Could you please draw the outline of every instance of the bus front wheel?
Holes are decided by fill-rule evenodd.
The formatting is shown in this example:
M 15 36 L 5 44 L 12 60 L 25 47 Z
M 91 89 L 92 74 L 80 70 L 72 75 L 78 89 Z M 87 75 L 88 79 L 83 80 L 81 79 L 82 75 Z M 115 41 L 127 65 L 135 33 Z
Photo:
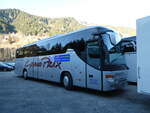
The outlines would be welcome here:
M 25 80 L 27 80 L 28 74 L 28 73 L 25 69 L 23 72 L 23 76 Z
M 70 74 L 66 72 L 65 74 L 64 72 L 63 83 L 64 87 L 68 90 L 72 89 L 72 79 Z

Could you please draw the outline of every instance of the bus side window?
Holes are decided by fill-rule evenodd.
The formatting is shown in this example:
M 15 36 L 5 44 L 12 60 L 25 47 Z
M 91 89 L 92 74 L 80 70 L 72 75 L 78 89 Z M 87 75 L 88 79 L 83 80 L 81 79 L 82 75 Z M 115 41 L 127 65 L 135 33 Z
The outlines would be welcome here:
M 87 63 L 92 66 L 96 68 L 99 68 L 100 66 L 100 48 L 98 42 L 99 41 L 95 41 L 93 42 L 88 42 L 87 47 Z

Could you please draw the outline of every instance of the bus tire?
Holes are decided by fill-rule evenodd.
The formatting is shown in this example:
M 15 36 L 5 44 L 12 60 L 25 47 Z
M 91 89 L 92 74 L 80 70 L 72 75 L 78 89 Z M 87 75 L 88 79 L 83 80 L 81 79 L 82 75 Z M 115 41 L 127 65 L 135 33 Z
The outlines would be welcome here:
M 64 75 L 63 78 L 63 82 L 62 80 L 64 88 L 68 89 L 66 90 L 71 90 L 73 85 L 72 78 L 70 74 L 71 73 L 66 72 L 62 75 Z
M 23 76 L 26 81 L 28 77 L 28 73 L 27 70 L 24 70 L 23 72 Z

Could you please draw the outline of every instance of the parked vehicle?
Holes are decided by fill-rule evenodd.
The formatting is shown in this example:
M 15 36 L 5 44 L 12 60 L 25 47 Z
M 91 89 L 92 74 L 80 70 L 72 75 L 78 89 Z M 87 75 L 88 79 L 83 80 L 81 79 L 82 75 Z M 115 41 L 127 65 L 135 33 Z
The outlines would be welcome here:
M 13 68 L 14 70 L 15 68 L 15 63 L 11 62 L 4 62 L 5 64 Z
M 15 74 L 19 75 L 23 75 L 25 79 L 28 77 L 47 80 L 55 82 L 62 83 L 66 89 L 70 89 L 74 86 L 76 86 L 93 89 L 101 91 L 108 91 L 112 90 L 121 89 L 125 87 L 127 82 L 126 81 L 126 73 L 127 67 L 125 63 L 124 57 L 120 50 L 120 49 L 113 48 L 120 40 L 121 38 L 116 32 L 110 29 L 99 26 L 94 27 L 90 27 L 79 30 L 69 33 L 63 35 L 59 35 L 42 40 L 24 46 L 17 49 L 16 54 Z
M 13 67 L 6 64 L 2 62 L 0 62 L 0 71 L 10 71 L 14 69 Z
M 133 37 L 127 37 L 122 39 L 121 42 L 120 42 L 123 49 L 123 51 L 125 56 L 126 64 L 128 67 L 129 68 L 127 72 L 127 78 L 128 82 L 132 82 L 136 83 L 137 81 L 137 65 L 136 67 L 137 63 L 137 59 L 136 48 L 136 36 L 131 36 Z
M 137 84 L 138 92 L 141 93 L 146 94 L 150 94 L 150 16 L 146 17 L 145 17 L 137 20 L 136 25 L 137 25 L 136 27 L 137 31 L 136 35 L 137 33 L 137 71 L 138 69 L 137 77 Z
M 127 80 L 128 82 L 132 82 L 136 83 L 137 81 L 137 69 L 136 65 L 137 61 L 136 57 L 137 59 L 136 54 L 136 36 L 134 36 L 130 37 L 122 38 L 120 42 L 116 45 L 113 47 L 120 49 L 125 58 L 126 65 L 128 66 L 127 75 Z

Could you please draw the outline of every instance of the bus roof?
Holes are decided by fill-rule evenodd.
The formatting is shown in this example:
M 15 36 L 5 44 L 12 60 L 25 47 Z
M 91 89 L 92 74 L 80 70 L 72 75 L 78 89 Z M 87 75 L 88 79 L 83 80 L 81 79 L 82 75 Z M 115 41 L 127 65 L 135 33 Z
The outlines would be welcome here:
M 20 48 L 29 47 L 27 46 L 33 45 L 37 43 L 46 41 L 57 38 L 70 35 L 76 33 L 89 30 L 92 29 L 100 29 L 99 33 L 102 33 L 108 31 L 113 31 L 113 30 L 105 27 L 99 26 L 89 26 L 91 27 L 82 28 L 78 30 L 75 30 L 75 31 L 63 34 L 59 34 L 43 39 L 38 41 L 32 42 L 34 43 L 27 44 L 21 47 Z M 18 48 L 18 49 L 19 49 L 19 48 Z

